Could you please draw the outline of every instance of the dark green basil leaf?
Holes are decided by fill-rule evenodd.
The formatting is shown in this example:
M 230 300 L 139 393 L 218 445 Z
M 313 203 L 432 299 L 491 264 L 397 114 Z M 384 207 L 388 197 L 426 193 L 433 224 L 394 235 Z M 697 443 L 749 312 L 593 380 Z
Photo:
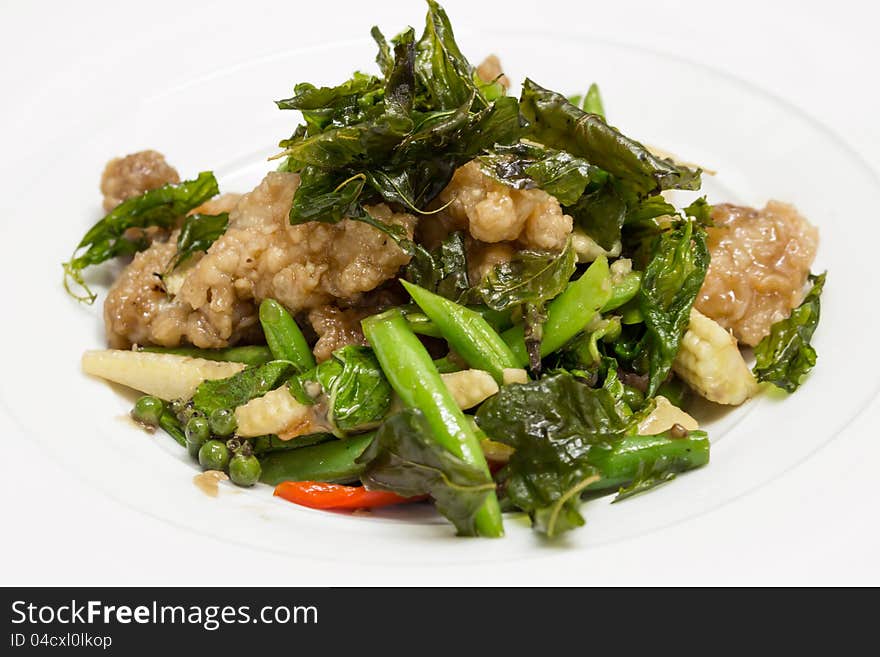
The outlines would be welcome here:
M 395 147 L 412 128 L 411 118 L 386 112 L 379 116 L 359 123 L 330 128 L 324 131 L 291 143 L 286 147 L 285 155 L 298 162 L 327 169 L 337 169 L 348 166 L 357 166 L 361 163 L 387 160 Z
M 328 406 L 328 418 L 342 434 L 372 428 L 384 418 L 391 404 L 392 390 L 379 365 L 371 349 L 362 346 L 350 345 L 334 352 L 331 359 L 318 365 L 315 374 L 329 399 Z
M 495 395 L 486 400 L 476 414 L 477 425 L 492 439 L 534 454 L 537 462 L 555 462 L 560 459 L 569 465 L 594 442 L 594 437 L 621 433 L 627 426 L 626 418 L 619 413 L 614 397 L 606 390 L 592 388 L 578 381 L 568 372 L 557 372 L 536 381 L 505 386 Z M 566 450 L 559 452 L 560 445 L 566 445 Z
M 346 217 L 361 213 L 357 204 L 364 187 L 365 177 L 357 175 L 341 180 L 336 176 L 316 167 L 308 166 L 301 171 L 301 182 L 295 194 L 289 215 L 290 223 L 294 225 L 311 221 L 319 221 L 335 223 Z
M 570 242 L 561 253 L 554 253 L 531 251 L 523 251 L 511 260 L 497 265 L 478 286 L 478 292 L 485 304 L 494 310 L 503 310 L 527 303 L 541 306 L 562 292 L 575 270 L 576 266 L 574 251 Z
M 683 212 L 686 217 L 692 217 L 700 224 L 704 226 L 712 226 L 713 222 L 711 217 L 712 207 L 707 201 L 705 195 L 694 201 L 685 208 Z
M 414 31 L 410 28 L 396 37 L 394 51 L 394 61 L 385 83 L 385 108 L 388 113 L 399 117 L 411 126 L 412 120 L 409 116 L 413 108 L 415 89 L 414 63 L 415 59 Z
M 488 494 L 496 489 L 490 476 L 478 468 L 467 463 L 438 445 L 431 435 L 430 428 L 423 414 L 415 409 L 407 409 L 388 418 L 379 428 L 373 441 L 357 461 L 365 466 L 361 479 L 367 489 L 391 491 L 406 497 L 428 494 L 434 499 L 437 509 L 454 524 L 460 535 L 476 536 L 474 517 Z
M 543 324 L 546 319 L 545 304 L 564 290 L 576 268 L 576 255 L 570 241 L 561 253 L 522 251 L 514 258 L 498 265 L 469 293 L 469 297 L 479 296 L 486 305 L 495 311 L 505 310 L 518 306 L 522 306 L 524 322 L 524 337 L 531 370 L 536 373 L 540 371 L 541 364 L 540 349 L 543 332 Z
M 625 487 L 618 499 L 643 491 L 668 480 L 676 473 L 704 465 L 709 459 L 709 442 L 705 433 L 694 431 L 684 438 L 675 438 L 668 434 L 653 436 L 631 436 L 633 419 L 615 391 L 620 392 L 619 382 L 610 368 L 605 387 L 593 389 L 564 371 L 533 382 L 505 386 L 481 406 L 476 415 L 477 424 L 492 439 L 513 446 L 515 450 L 506 468 L 499 473 L 507 501 L 531 516 L 534 530 L 552 537 L 585 523 L 579 509 L 582 495 L 607 494 Z
M 249 367 L 228 378 L 204 381 L 198 387 L 193 397 L 193 402 L 196 409 L 208 415 L 218 409 L 234 409 L 255 398 L 260 397 L 283 384 L 296 370 L 295 365 L 288 361 L 279 361 L 275 360 L 256 367 Z
M 142 235 L 130 240 L 124 235 L 129 229 L 150 227 L 171 228 L 181 217 L 219 193 L 217 180 L 211 172 L 202 172 L 196 179 L 174 184 L 168 184 L 124 201 L 91 228 L 77 245 L 71 260 L 63 264 L 65 274 L 64 285 L 68 292 L 80 300 L 92 303 L 96 298 L 84 281 L 81 274 L 83 269 L 122 255 L 130 255 L 146 248 L 150 244 Z M 71 281 L 83 289 L 86 296 L 75 296 L 70 288 Z
M 406 279 L 418 285 L 452 300 L 459 300 L 470 288 L 465 241 L 463 232 L 457 231 L 448 235 L 428 258 L 414 257 L 406 269 L 405 274 Z
M 458 47 L 448 17 L 442 7 L 434 0 L 428 0 L 429 8 L 424 32 L 417 45 L 416 52 L 416 74 L 428 97 L 434 106 L 443 109 L 457 108 L 473 97 L 481 106 L 487 105 L 473 78 L 473 69 Z
M 351 98 L 359 95 L 379 85 L 380 80 L 374 76 L 356 72 L 353 77 L 344 83 L 334 87 L 316 87 L 308 83 L 301 83 L 297 85 L 294 96 L 275 102 L 279 109 L 312 110 L 317 110 L 329 107 L 338 106 Z
M 177 242 L 177 254 L 170 269 L 174 269 L 182 264 L 197 252 L 205 252 L 226 230 L 228 223 L 228 213 L 222 213 L 217 215 L 208 215 L 198 214 L 187 216 L 182 225 Z
M 479 158 L 484 172 L 502 182 L 517 189 L 540 188 L 555 197 L 563 205 L 571 205 L 579 199 L 597 172 L 585 159 L 576 157 L 566 152 L 521 142 L 508 146 L 499 146 Z
M 475 417 L 479 426 L 491 439 L 513 446 L 515 451 L 506 469 L 505 492 L 511 502 L 531 516 L 534 530 L 553 536 L 583 524 L 584 520 L 579 512 L 581 492 L 601 479 L 601 472 L 589 460 L 589 454 L 595 444 L 605 444 L 614 437 L 622 435 L 627 421 L 619 414 L 615 399 L 607 390 L 589 388 L 564 371 L 530 383 L 505 386 L 481 406 Z
M 691 308 L 705 277 L 710 258 L 706 242 L 705 231 L 693 221 L 684 221 L 675 229 L 664 232 L 655 243 L 653 255 L 644 272 L 638 298 L 641 312 L 647 329 L 642 344 L 647 353 L 649 368 L 648 397 L 653 396 L 668 374 L 688 325 Z
M 609 176 L 603 185 L 586 193 L 574 204 L 565 208 L 565 212 L 572 217 L 576 225 L 581 228 L 604 249 L 611 250 L 621 238 L 621 230 L 628 213 L 631 200 L 623 184 Z
M 827 272 L 817 276 L 809 276 L 813 286 L 800 305 L 794 309 L 789 317 L 773 324 L 769 335 L 763 338 L 755 349 L 756 364 L 754 368 L 754 373 L 759 381 L 767 381 L 789 393 L 794 392 L 799 386 L 805 375 L 814 367 L 817 357 L 815 349 L 811 346 L 810 342 L 820 319 L 820 299 Z
M 643 222 L 663 216 L 673 216 L 677 214 L 676 208 L 660 195 L 645 197 L 629 209 L 626 220 L 626 224 L 631 224 Z
M 700 189 L 700 173 L 653 155 L 641 144 L 625 136 L 616 129 L 608 125 L 601 116 L 585 112 L 572 104 L 562 95 L 539 86 L 530 79 L 526 79 L 520 101 L 521 109 L 525 117 L 530 123 L 529 134 L 538 141 L 551 147 L 565 150 L 588 161 L 620 179 L 628 182 L 638 194 L 669 189 Z
M 389 44 L 378 26 L 371 27 L 371 35 L 376 42 L 378 47 L 376 62 L 385 78 L 389 75 L 394 61 Z

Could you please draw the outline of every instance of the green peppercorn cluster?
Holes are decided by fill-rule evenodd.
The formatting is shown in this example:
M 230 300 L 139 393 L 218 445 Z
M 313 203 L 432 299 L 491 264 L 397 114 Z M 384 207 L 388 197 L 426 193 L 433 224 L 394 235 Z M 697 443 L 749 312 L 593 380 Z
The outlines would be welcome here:
M 217 409 L 208 416 L 194 408 L 191 402 L 176 401 L 169 404 L 154 396 L 147 395 L 138 399 L 131 413 L 133 419 L 145 426 L 153 428 L 159 426 L 165 416 L 172 415 L 183 429 L 182 441 L 191 457 L 197 460 L 203 470 L 219 470 L 228 473 L 231 481 L 237 485 L 245 487 L 251 486 L 259 480 L 261 472 L 260 463 L 254 454 L 251 441 L 235 437 L 237 427 L 234 412 L 230 409 Z

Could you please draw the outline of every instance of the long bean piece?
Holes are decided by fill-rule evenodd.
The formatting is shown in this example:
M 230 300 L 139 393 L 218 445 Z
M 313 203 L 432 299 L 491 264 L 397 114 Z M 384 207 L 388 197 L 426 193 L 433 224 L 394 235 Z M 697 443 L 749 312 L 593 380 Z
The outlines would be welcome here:
M 619 308 L 634 298 L 640 289 L 641 281 L 641 272 L 633 271 L 625 275 L 617 282 L 612 285 L 611 297 L 602 308 L 602 313 Z
M 439 328 L 418 306 L 400 307 L 415 334 L 432 337 L 444 337 Z M 467 309 L 480 315 L 495 331 L 503 331 L 513 324 L 510 311 L 497 311 L 485 306 L 466 306 Z
M 489 470 L 476 435 L 441 378 L 428 353 L 411 329 L 399 310 L 393 309 L 365 319 L 362 323 L 365 335 L 370 343 L 390 384 L 407 406 L 420 410 L 424 415 L 435 439 L 441 446 L 468 463 L 477 467 L 489 475 Z M 488 537 L 503 536 L 503 524 L 497 498 L 494 491 L 489 494 L 474 518 L 477 534 Z
M 374 435 L 370 433 L 344 439 L 337 439 L 311 446 L 287 451 L 275 451 L 259 458 L 261 466 L 260 481 L 272 485 L 285 481 L 322 481 L 332 483 L 349 483 L 357 480 L 364 466 L 356 463 L 356 459 L 362 454 L 372 441 Z
M 260 304 L 259 317 L 270 351 L 275 359 L 293 362 L 302 373 L 315 367 L 315 360 L 312 352 L 300 329 L 291 315 L 281 304 L 272 299 L 266 299 Z
M 503 381 L 503 369 L 518 367 L 518 362 L 512 350 L 501 337 L 479 313 L 407 281 L 401 281 L 414 300 L 430 319 L 450 345 L 471 367 L 488 371 L 500 385 Z
M 316 433 L 295 437 L 294 439 L 282 440 L 274 435 L 266 435 L 253 438 L 249 440 L 253 454 L 259 457 L 271 453 L 301 449 L 333 440 L 337 440 L 337 437 L 329 433 Z
M 543 326 L 543 333 L 540 352 L 542 357 L 554 352 L 560 348 L 585 327 L 590 321 L 608 302 L 611 297 L 612 289 L 607 259 L 603 255 L 593 262 L 584 274 L 577 280 L 568 284 L 561 294 L 551 301 L 547 308 L 547 318 Z M 524 367 L 528 365 L 529 359 L 525 344 L 523 327 L 519 325 L 508 329 L 501 336 L 510 347 L 517 361 L 516 367 Z
M 442 334 L 437 326 L 425 313 L 419 312 L 407 312 L 405 317 L 414 333 L 431 337 L 442 338 Z
M 169 407 L 166 402 L 159 419 L 159 426 L 180 445 L 185 448 L 186 446 L 186 439 L 183 427 L 178 419 Z
M 686 438 L 673 438 L 668 433 L 651 436 L 627 436 L 613 443 L 609 451 L 595 450 L 590 457 L 591 464 L 600 469 L 601 479 L 585 488 L 585 492 L 611 490 L 630 484 L 641 473 L 667 475 L 692 469 L 705 465 L 709 460 L 710 445 L 707 434 L 702 431 L 691 431 Z

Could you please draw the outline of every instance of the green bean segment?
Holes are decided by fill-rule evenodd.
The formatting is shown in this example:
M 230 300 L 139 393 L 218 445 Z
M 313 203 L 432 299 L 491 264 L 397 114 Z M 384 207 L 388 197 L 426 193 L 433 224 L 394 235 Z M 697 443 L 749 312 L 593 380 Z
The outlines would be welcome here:
M 608 302 L 611 297 L 612 289 L 607 259 L 603 256 L 592 263 L 585 273 L 577 280 L 570 283 L 560 295 L 550 302 L 547 309 L 547 318 L 543 326 L 543 333 L 540 352 L 542 357 L 552 353 L 559 349 L 584 328 L 592 319 Z M 509 329 L 502 334 L 502 338 L 510 347 L 516 359 L 516 367 L 528 366 L 529 360 L 525 344 L 523 327 L 519 325 Z
M 298 325 L 288 311 L 279 303 L 272 299 L 266 299 L 260 304 L 259 317 L 269 349 L 276 360 L 286 360 L 294 363 L 301 373 L 315 367 L 315 359 L 309 346 Z
M 601 471 L 601 479 L 585 488 L 585 492 L 605 491 L 627 485 L 639 476 L 641 470 L 649 463 L 664 463 L 669 470 L 682 472 L 708 464 L 710 446 L 707 434 L 702 431 L 691 431 L 686 438 L 672 438 L 667 434 L 648 436 L 626 436 L 615 442 L 611 448 L 603 453 L 598 449 L 593 458 L 594 465 Z
M 334 483 L 348 483 L 356 481 L 364 466 L 355 462 L 371 442 L 373 437 L 372 433 L 344 439 L 337 439 L 304 448 L 273 452 L 260 457 L 261 472 L 260 481 L 272 485 L 276 485 L 284 481 L 320 481 Z
M 172 410 L 171 410 L 167 404 L 159 419 L 159 426 L 182 447 L 187 447 L 187 443 L 184 429 L 180 422 Z
M 625 275 L 618 281 L 613 284 L 610 298 L 601 309 L 603 313 L 619 308 L 635 297 L 639 290 L 641 283 L 641 272 L 633 271 Z
M 500 384 L 503 380 L 503 369 L 518 367 L 515 355 L 501 337 L 479 313 L 403 280 L 402 283 L 415 301 L 436 326 L 450 345 L 471 367 L 488 371 Z
M 362 323 L 365 335 L 372 346 L 389 382 L 407 407 L 419 409 L 424 415 L 435 439 L 441 446 L 468 463 L 489 473 L 488 466 L 475 433 L 441 378 L 428 353 L 411 329 L 399 310 L 393 309 L 365 319 Z M 497 498 L 494 492 L 489 494 L 475 517 L 476 530 L 482 536 L 495 537 L 503 536 L 503 525 Z

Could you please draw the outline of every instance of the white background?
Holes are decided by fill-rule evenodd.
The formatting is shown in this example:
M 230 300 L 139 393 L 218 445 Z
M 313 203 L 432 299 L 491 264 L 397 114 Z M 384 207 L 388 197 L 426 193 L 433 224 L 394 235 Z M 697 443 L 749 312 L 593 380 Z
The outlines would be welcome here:
M 707 515 L 659 531 L 647 555 L 637 539 L 575 555 L 555 550 L 525 566 L 414 569 L 313 564 L 231 545 L 176 528 L 107 499 L 57 466 L 41 449 L 27 443 L 2 416 L 0 584 L 178 585 L 514 584 L 880 584 L 877 474 L 880 402 L 876 402 L 832 442 L 782 478 Z M 686 56 L 741 77 L 803 108 L 854 147 L 877 173 L 880 169 L 880 97 L 877 87 L 880 46 L 876 34 L 880 12 L 870 2 L 665 2 L 445 1 L 455 25 L 563 30 Z M 391 32 L 406 23 L 420 25 L 424 7 L 416 0 L 404 2 L 151 2 L 0 3 L 0 154 L 8 160 L 24 155 L 3 149 L 5 131 L 16 132 L 33 104 L 51 102 L 63 113 L 65 104 L 77 102 L 77 75 L 105 81 L 112 98 L 114 57 L 149 57 L 150 49 L 174 49 L 180 25 L 201 25 L 201 59 L 184 61 L 173 71 L 157 70 L 136 80 L 146 89 L 162 88 L 283 47 L 361 36 L 374 23 Z M 47 98 L 40 81 L 69 76 L 68 96 Z M 264 34 L 261 52 L 237 48 L 236 35 L 243 31 Z M 242 566 L 222 574 L 198 565 L 208 553 Z M 107 44 L 104 58 L 78 59 L 76 54 L 95 41 Z M 21 321 L 21 309 L 4 309 L 4 322 Z M 2 215 L 0 223 L 27 219 Z M 16 194 L 6 180 L 3 194 Z M 63 418 L 51 418 L 63 432 Z M 876 301 L 877 290 L 865 291 Z M 46 135 L 31 135 L 39 143 Z

